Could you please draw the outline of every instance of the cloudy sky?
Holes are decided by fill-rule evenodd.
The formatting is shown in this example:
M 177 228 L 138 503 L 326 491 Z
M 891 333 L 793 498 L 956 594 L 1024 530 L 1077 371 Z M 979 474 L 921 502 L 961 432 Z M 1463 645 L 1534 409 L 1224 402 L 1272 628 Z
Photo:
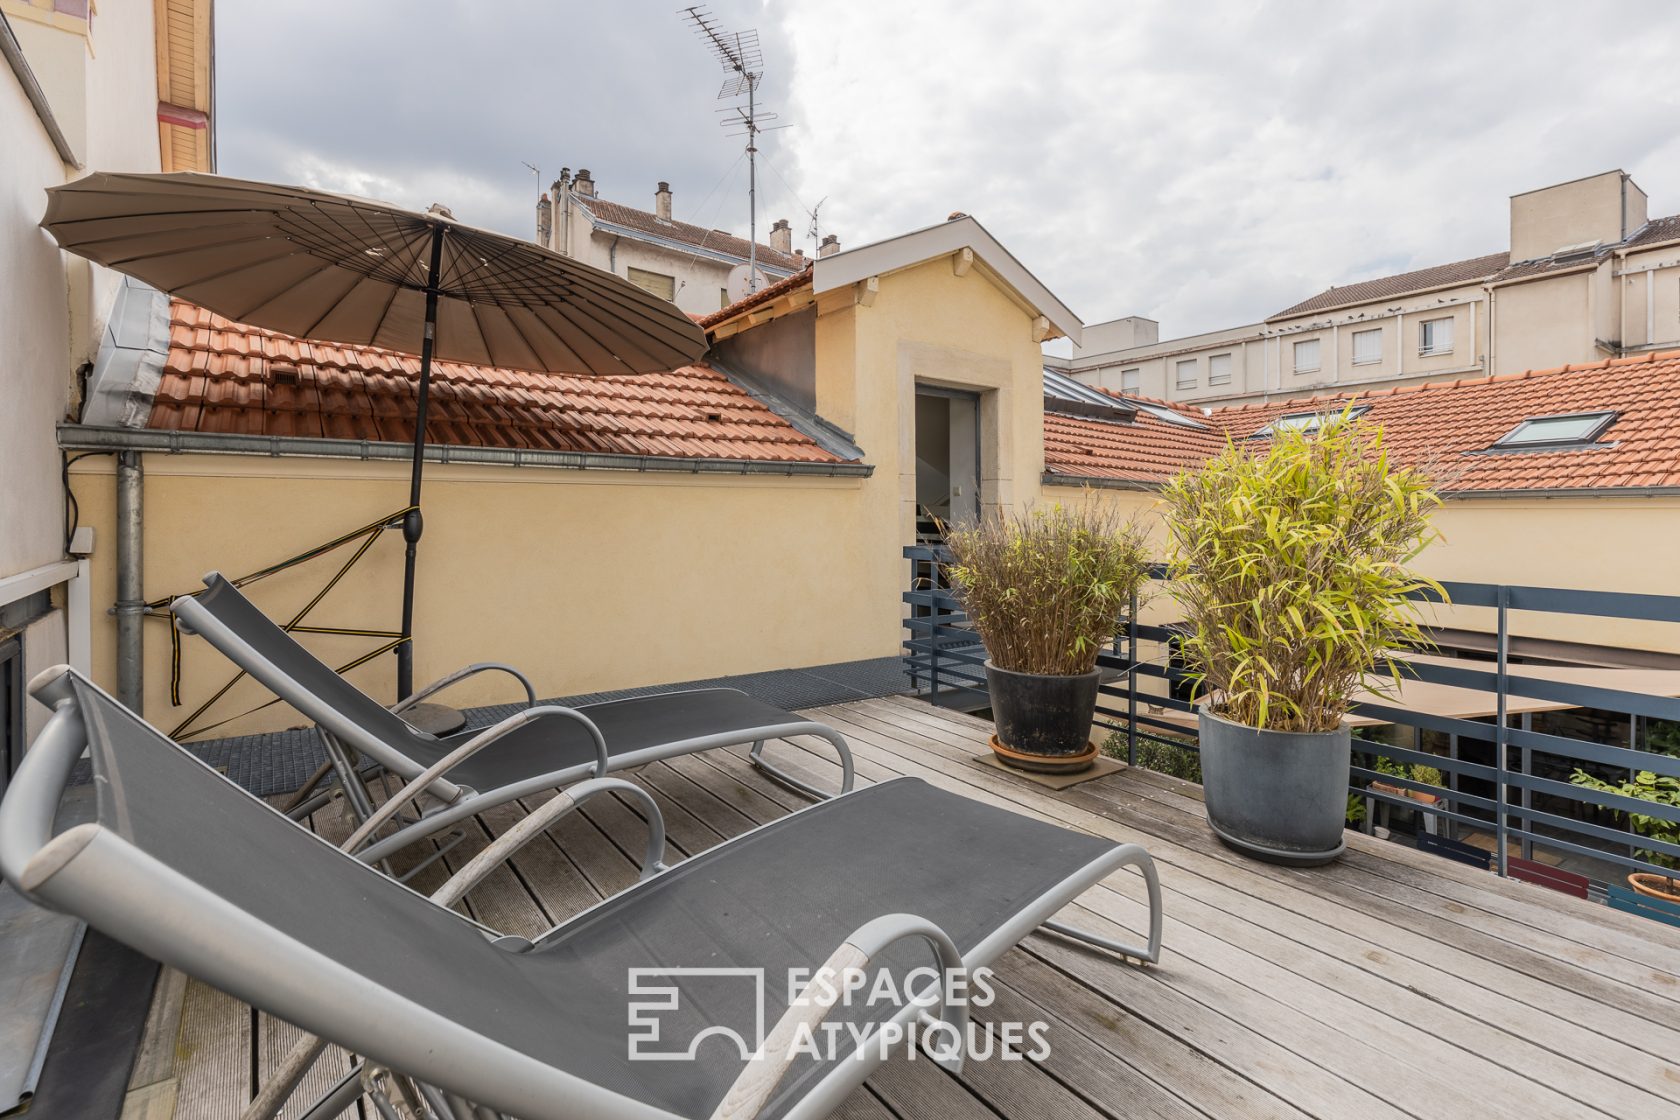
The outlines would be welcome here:
M 759 29 L 766 61 L 765 98 L 787 126 L 762 139 L 760 225 L 787 216 L 802 234 L 819 200 L 821 227 L 851 246 L 936 222 L 955 209 L 974 214 L 1088 323 L 1134 313 L 1160 319 L 1164 338 L 1257 320 L 1326 286 L 1505 249 L 1509 194 L 1615 167 L 1627 168 L 1650 195 L 1653 217 L 1680 210 L 1680 86 L 1672 68 L 1680 8 L 1668 0 L 1591 3 L 1520 0 L 1293 3 L 1228 2 L 905 0 L 713 1 L 722 27 Z M 677 218 L 746 233 L 746 166 L 715 116 L 721 72 L 674 11 L 678 0 L 286 0 L 222 0 L 217 6 L 218 138 L 222 173 L 315 185 L 421 206 L 444 201 L 464 220 L 530 237 L 536 193 L 564 167 L 589 167 L 606 197 L 650 209 L 656 180 L 672 183 Z

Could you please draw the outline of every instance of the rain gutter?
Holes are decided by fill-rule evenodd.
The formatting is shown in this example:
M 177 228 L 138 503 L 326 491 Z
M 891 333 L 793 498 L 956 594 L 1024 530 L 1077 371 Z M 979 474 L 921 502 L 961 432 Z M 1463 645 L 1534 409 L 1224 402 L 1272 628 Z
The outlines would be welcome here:
M 96 426 L 63 423 L 58 426 L 59 444 L 66 451 L 133 451 L 169 454 L 190 453 L 411 462 L 413 449 L 410 443 L 298 437 L 278 437 Z M 426 462 L 646 473 L 850 477 L 869 477 L 874 465 L 857 462 L 822 463 L 575 452 L 428 444 L 425 449 Z

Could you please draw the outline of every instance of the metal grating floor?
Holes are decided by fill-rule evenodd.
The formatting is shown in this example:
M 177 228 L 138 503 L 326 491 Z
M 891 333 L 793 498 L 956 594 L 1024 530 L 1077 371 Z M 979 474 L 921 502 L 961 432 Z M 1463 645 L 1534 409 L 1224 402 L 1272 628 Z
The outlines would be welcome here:
M 912 689 L 901 658 L 897 656 L 796 669 L 780 670 L 547 699 L 539 702 L 571 706 L 700 688 L 734 687 L 767 703 L 793 710 L 906 693 Z M 254 794 L 265 797 L 294 790 L 326 760 L 311 728 L 298 729 L 185 744 L 189 750 Z M 519 710 L 519 705 L 505 704 L 467 709 L 468 726 L 484 727 Z

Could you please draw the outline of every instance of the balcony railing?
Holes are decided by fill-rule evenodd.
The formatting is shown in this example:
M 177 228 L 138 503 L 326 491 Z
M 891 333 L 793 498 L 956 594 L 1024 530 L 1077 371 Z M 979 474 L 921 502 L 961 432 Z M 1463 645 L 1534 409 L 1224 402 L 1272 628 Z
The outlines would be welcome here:
M 1493 612 L 1495 648 L 1491 660 L 1450 663 L 1401 660 L 1402 677 L 1488 694 L 1490 721 L 1407 709 L 1403 700 L 1360 703 L 1353 712 L 1410 734 L 1387 733 L 1410 744 L 1357 737 L 1349 791 L 1376 805 L 1413 810 L 1430 837 L 1450 840 L 1455 832 L 1478 834 L 1493 847 L 1488 864 L 1502 875 L 1538 870 L 1525 862 L 1538 850 L 1595 861 L 1587 866 L 1680 875 L 1643 859 L 1642 852 L 1680 858 L 1680 845 L 1630 832 L 1618 814 L 1634 813 L 1680 822 L 1680 809 L 1572 784 L 1567 778 L 1578 766 L 1615 780 L 1641 770 L 1680 779 L 1680 756 L 1641 748 L 1639 732 L 1680 723 L 1680 698 L 1544 678 L 1511 661 L 1512 615 L 1519 613 L 1680 625 L 1680 597 L 1456 582 L 1443 584 L 1454 607 L 1488 608 Z M 1122 736 L 1128 761 L 1136 764 L 1140 745 L 1155 744 L 1195 752 L 1194 722 L 1173 722 L 1168 714 L 1193 715 L 1186 672 L 1175 665 L 1173 628 L 1139 623 L 1135 602 L 1111 648 L 1097 659 L 1106 676 L 1099 690 L 1097 723 Z M 974 708 L 986 706 L 985 651 L 941 573 L 949 554 L 941 545 L 905 548 L 911 568 L 904 647 L 907 670 L 922 697 L 936 704 Z M 1543 720 L 1562 710 L 1591 710 L 1604 723 L 1627 724 L 1627 734 L 1611 742 L 1533 729 L 1533 714 L 1512 714 L 1513 700 L 1547 704 Z M 1417 764 L 1441 771 L 1444 785 L 1434 785 L 1378 769 L 1378 758 L 1407 769 Z M 1426 739 L 1446 744 L 1445 755 L 1423 750 Z M 1433 804 L 1407 795 L 1407 790 L 1435 796 Z M 1604 876 L 1591 875 L 1596 894 Z M 1377 781 L 1398 792 L 1370 788 Z

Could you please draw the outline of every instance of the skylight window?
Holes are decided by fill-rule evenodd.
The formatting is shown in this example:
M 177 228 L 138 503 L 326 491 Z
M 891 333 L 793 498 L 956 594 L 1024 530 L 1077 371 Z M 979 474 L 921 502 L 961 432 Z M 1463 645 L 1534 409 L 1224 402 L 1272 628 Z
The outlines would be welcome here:
M 1325 412 L 1306 412 L 1286 414 L 1276 419 L 1253 434 L 1250 438 L 1261 439 L 1269 438 L 1278 432 L 1301 431 L 1311 434 L 1316 432 L 1327 422 L 1341 415 L 1341 410 Z M 1354 407 L 1349 413 L 1350 418 L 1356 419 L 1369 411 L 1369 405 Z
M 1590 445 L 1615 421 L 1617 413 L 1609 411 L 1542 416 L 1525 419 L 1493 445 L 1495 449 L 1563 448 Z

